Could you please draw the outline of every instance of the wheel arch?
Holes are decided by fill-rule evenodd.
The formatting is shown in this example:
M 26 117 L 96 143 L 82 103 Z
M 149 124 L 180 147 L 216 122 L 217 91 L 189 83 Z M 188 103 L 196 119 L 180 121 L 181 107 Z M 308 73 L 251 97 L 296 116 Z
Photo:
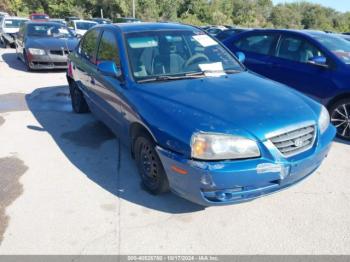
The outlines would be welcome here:
M 336 96 L 330 100 L 326 106 L 329 111 L 332 107 L 333 106 L 339 101 L 345 99 L 350 99 L 350 92 L 346 92 L 348 93 L 343 93 Z
M 135 122 L 131 124 L 129 130 L 129 135 L 131 151 L 132 156 L 134 159 L 134 144 L 136 140 L 136 138 L 140 136 L 140 135 L 144 135 L 151 139 L 155 144 L 157 144 L 157 140 L 156 139 L 152 133 L 145 125 L 140 123 L 141 122 Z

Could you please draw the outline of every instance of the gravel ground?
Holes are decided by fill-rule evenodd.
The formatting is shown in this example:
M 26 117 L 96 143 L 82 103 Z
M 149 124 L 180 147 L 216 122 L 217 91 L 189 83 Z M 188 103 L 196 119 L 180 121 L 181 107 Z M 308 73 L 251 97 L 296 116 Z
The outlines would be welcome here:
M 72 113 L 64 72 L 50 72 L 28 73 L 12 49 L 0 49 L 0 250 L 1 254 L 205 254 L 350 254 L 350 144 L 340 141 L 335 142 L 329 156 L 319 170 L 304 182 L 285 191 L 244 204 L 204 209 L 170 194 L 159 197 L 151 196 L 142 190 L 135 165 L 129 154 L 114 135 L 91 115 L 76 115 Z

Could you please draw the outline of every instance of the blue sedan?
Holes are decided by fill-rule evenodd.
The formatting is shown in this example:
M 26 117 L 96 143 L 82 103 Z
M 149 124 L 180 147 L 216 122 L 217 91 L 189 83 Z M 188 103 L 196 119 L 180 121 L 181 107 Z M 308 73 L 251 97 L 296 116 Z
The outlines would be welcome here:
M 338 136 L 343 139 L 350 140 L 350 42 L 334 34 L 327 33 L 320 31 L 315 31 L 305 30 L 301 31 L 289 30 L 253 30 L 248 32 L 242 33 L 225 40 L 224 43 L 231 51 L 236 52 L 240 51 L 244 52 L 247 58 L 245 64 L 249 69 L 264 76 L 292 87 L 302 92 L 315 99 L 327 107 L 330 113 L 332 122 L 337 128 Z
M 241 64 L 245 57 L 240 53 L 235 57 L 222 45 L 199 29 L 185 25 L 166 23 L 101 25 L 89 30 L 82 39 L 76 51 L 70 55 L 67 75 L 74 111 L 78 113 L 92 112 L 102 121 L 128 146 L 136 162 L 143 185 L 151 194 L 160 194 L 170 190 L 187 199 L 204 206 L 222 205 L 243 202 L 287 188 L 306 178 L 318 168 L 327 155 L 335 135 L 335 128 L 331 125 L 328 112 L 323 106 L 290 88 L 248 72 Z

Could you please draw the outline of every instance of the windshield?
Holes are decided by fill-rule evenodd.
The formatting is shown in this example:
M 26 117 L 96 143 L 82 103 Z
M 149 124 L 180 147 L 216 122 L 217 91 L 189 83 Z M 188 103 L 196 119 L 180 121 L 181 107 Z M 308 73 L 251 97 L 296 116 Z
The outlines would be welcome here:
M 25 21 L 26 23 L 26 20 L 20 19 L 5 19 L 4 24 L 5 22 L 5 28 L 19 28 Z
M 76 22 L 76 28 L 79 30 L 88 30 L 92 27 L 96 25 L 96 23 L 84 22 Z
M 129 59 L 134 76 L 137 81 L 146 79 L 150 79 L 162 76 L 184 76 L 192 74 L 206 74 L 207 77 L 211 73 L 223 74 L 229 70 L 236 72 L 244 71 L 241 66 L 217 41 L 200 31 L 194 31 L 190 30 L 184 31 L 173 30 L 173 31 L 140 32 L 128 33 L 126 37 Z
M 324 45 L 324 46 L 332 52 L 346 64 L 350 64 L 350 42 L 346 40 L 336 36 L 325 35 L 322 35 L 318 36 L 314 36 L 314 38 Z
M 29 24 L 28 27 L 28 36 L 43 37 L 74 37 L 74 36 L 70 30 L 65 26 L 57 24 Z

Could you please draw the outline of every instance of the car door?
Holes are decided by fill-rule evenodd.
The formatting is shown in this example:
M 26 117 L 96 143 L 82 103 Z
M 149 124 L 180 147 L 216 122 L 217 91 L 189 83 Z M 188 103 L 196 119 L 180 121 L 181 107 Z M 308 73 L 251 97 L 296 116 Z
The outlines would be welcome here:
M 267 77 L 271 77 L 271 73 L 269 69 L 270 63 L 271 54 L 272 54 L 279 35 L 277 33 L 263 32 L 257 32 L 255 33 L 247 34 L 236 40 L 233 44 L 234 51 L 240 51 L 245 53 L 246 57 L 245 64 L 247 68 L 257 73 Z
M 123 90 L 121 80 L 116 77 L 103 75 L 97 68 L 98 64 L 108 61 L 113 61 L 120 70 L 121 66 L 119 53 L 119 49 L 115 32 L 111 30 L 105 29 L 102 33 L 100 39 L 97 52 L 95 70 L 91 71 L 90 80 L 90 87 L 94 95 L 94 99 L 97 105 L 106 115 L 106 124 L 112 128 L 116 133 L 121 134 L 121 107 L 122 109 L 121 93 Z
M 335 85 L 332 79 L 332 61 L 328 58 L 328 64 L 324 66 L 314 64 L 309 61 L 314 57 L 321 56 L 326 56 L 316 46 L 307 39 L 298 35 L 287 34 L 283 34 L 270 61 L 271 63 L 271 67 L 272 79 L 292 87 L 304 93 L 317 100 L 322 100 L 321 94 L 330 94 Z
M 76 80 L 86 95 L 92 99 L 93 94 L 91 92 L 93 86 L 91 82 L 92 80 L 91 75 L 93 75 L 96 70 L 96 54 L 101 30 L 97 28 L 88 32 L 81 41 L 78 48 L 78 55 L 81 57 L 76 62 L 73 67 L 75 72 Z

